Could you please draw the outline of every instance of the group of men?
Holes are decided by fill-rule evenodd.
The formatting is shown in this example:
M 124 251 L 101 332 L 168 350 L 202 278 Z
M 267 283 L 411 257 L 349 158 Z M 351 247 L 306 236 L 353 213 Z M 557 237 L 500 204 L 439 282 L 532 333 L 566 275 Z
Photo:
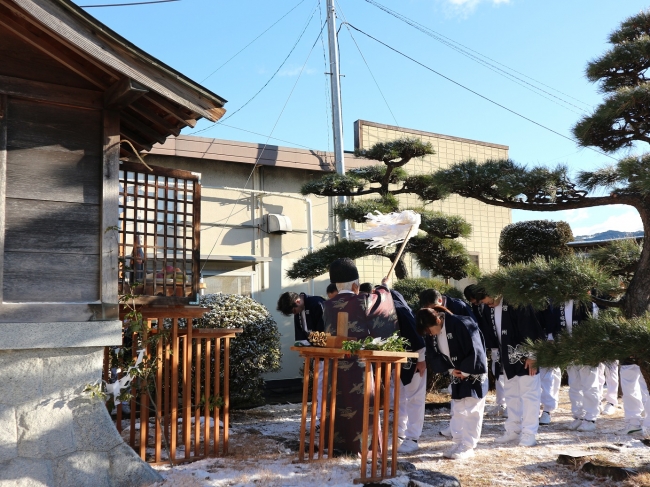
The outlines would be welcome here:
M 492 359 L 492 370 L 496 378 L 497 410 L 506 416 L 505 433 L 493 441 L 500 444 L 517 442 L 520 446 L 534 446 L 539 425 L 550 424 L 552 412 L 557 408 L 561 375 L 559 369 L 537 369 L 535 359 L 524 347 L 526 340 L 556 339 L 562 331 L 569 332 L 598 310 L 573 301 L 550 307 L 540 314 L 529 307 L 512 307 L 500 297 L 493 297 L 473 284 L 465 289 L 466 302 L 429 289 L 420 293 L 420 308 L 415 314 L 399 292 L 390 289 L 384 279 L 381 285 L 360 284 L 358 271 L 352 259 L 343 258 L 332 262 L 329 271 L 328 299 L 289 292 L 280 295 L 277 309 L 287 316 L 294 315 L 296 341 L 308 346 L 309 331 L 322 331 L 336 335 L 338 312 L 348 312 L 348 337 L 360 339 L 372 337 L 387 338 L 397 331 L 408 341 L 410 351 L 418 352 L 418 357 L 402 365 L 399 398 L 398 449 L 399 453 L 411 453 L 417 450 L 424 423 L 427 366 L 436 373 L 448 372 L 451 378 L 451 419 L 449 427 L 441 430 L 440 434 L 453 438 L 452 447 L 443 453 L 444 458 L 459 459 L 471 457 L 480 437 L 488 385 L 488 351 Z M 617 406 L 616 365 L 597 367 L 569 367 L 570 395 L 574 420 L 568 427 L 581 431 L 593 431 L 602 406 L 603 372 L 606 372 L 607 393 L 604 414 L 612 413 Z M 337 406 L 334 444 L 336 449 L 350 453 L 360 453 L 363 403 L 363 367 L 353 356 L 338 362 Z M 647 390 L 636 365 L 621 366 L 621 382 L 626 413 L 626 433 L 642 429 L 644 420 L 650 433 L 650 420 L 644 414 L 644 406 L 648 407 Z M 322 384 L 318 383 L 318 418 L 320 414 Z

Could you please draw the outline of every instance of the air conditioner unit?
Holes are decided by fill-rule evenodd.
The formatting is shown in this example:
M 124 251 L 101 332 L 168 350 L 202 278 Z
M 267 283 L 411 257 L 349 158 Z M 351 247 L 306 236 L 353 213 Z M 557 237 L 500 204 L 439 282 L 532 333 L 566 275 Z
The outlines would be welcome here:
M 267 214 L 264 218 L 263 224 L 263 228 L 267 233 L 282 234 L 292 231 L 292 225 L 291 221 L 288 216 L 280 214 Z

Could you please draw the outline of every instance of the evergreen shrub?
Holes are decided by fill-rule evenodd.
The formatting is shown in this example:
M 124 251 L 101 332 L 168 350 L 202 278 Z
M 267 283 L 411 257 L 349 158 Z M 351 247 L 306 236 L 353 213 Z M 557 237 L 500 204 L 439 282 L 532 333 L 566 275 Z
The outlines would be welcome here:
M 246 296 L 219 293 L 202 296 L 200 302 L 201 306 L 211 308 L 202 318 L 194 320 L 194 326 L 200 328 L 243 328 L 243 333 L 230 341 L 230 400 L 232 408 L 257 406 L 264 403 L 264 383 L 262 374 L 279 371 L 281 366 L 280 334 L 276 323 L 265 306 Z
M 505 266 L 529 262 L 537 255 L 543 256 L 547 259 L 558 258 L 570 255 L 574 252 L 567 244 L 575 239 L 568 223 L 561 221 L 539 220 L 530 220 L 511 224 L 503 228 L 499 242 L 499 266 Z

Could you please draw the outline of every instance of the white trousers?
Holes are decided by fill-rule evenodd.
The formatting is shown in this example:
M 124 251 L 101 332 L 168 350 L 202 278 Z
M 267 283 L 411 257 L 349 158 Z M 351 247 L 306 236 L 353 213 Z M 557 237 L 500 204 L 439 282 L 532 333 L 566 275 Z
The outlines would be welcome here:
M 452 400 L 454 414 L 451 418 L 450 425 L 453 440 L 455 444 L 460 444 L 469 448 L 474 448 L 476 447 L 481 434 L 485 402 L 485 397 L 480 399 L 470 397 L 460 399 L 456 399 Z
M 504 390 L 508 416 L 505 422 L 505 432 L 518 434 L 523 433 L 536 435 L 538 430 L 539 422 L 539 412 L 541 393 L 540 379 L 539 374 L 532 376 L 516 376 L 510 379 L 506 378 Z
M 398 437 L 414 440 L 418 440 L 422 432 L 424 421 L 426 390 L 427 375 L 426 370 L 422 378 L 417 371 L 408 385 L 404 386 L 400 379 L 399 388 L 399 404 L 398 433 Z
M 591 421 L 595 421 L 599 414 L 599 406 L 600 402 L 599 389 L 599 380 L 598 367 L 580 366 L 569 366 L 567 370 L 569 381 L 569 396 L 571 403 L 572 414 L 575 419 L 583 419 Z
M 621 365 L 619 374 L 623 398 L 622 396 L 626 423 L 632 425 L 650 427 L 650 421 L 648 413 L 650 410 L 650 404 L 647 386 L 638 365 Z
M 618 405 L 619 374 L 618 367 L 619 362 L 616 361 L 611 363 L 601 363 L 599 366 L 599 382 L 600 396 L 601 400 L 616 406 Z
M 559 401 L 559 393 L 561 382 L 561 377 L 562 373 L 559 367 L 549 368 L 542 367 L 540 370 L 541 394 L 541 403 L 543 411 L 552 412 L 557 409 Z

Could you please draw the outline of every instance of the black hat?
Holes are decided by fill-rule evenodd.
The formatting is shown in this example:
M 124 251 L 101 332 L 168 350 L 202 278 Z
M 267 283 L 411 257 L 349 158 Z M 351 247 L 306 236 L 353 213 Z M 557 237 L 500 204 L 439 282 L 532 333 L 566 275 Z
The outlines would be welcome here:
M 340 258 L 331 263 L 329 270 L 330 282 L 335 283 L 344 283 L 354 281 L 359 279 L 359 274 L 356 266 L 353 260 L 349 258 Z

